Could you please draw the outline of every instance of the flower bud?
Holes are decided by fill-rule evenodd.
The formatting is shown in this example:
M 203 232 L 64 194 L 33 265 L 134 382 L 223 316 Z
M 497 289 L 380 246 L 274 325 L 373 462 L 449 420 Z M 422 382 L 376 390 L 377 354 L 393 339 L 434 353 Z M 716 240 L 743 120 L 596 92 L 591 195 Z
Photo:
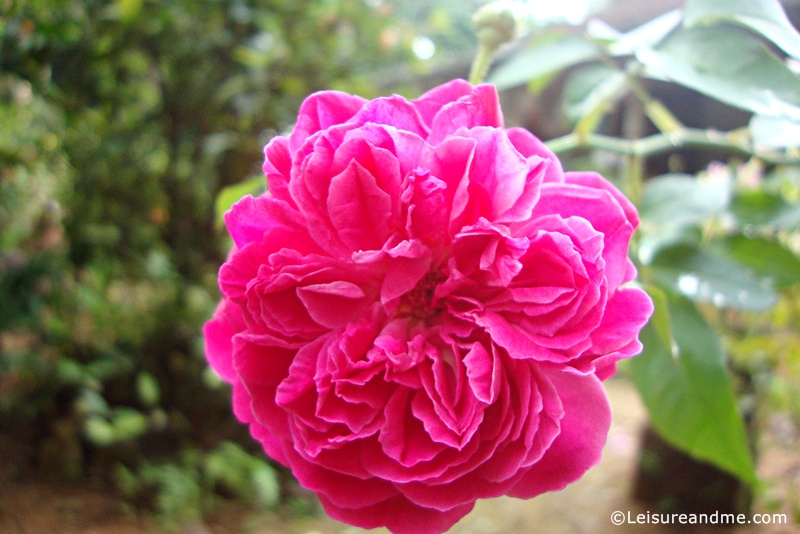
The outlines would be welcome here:
M 486 5 L 479 9 L 473 16 L 473 24 L 480 43 L 488 48 L 493 50 L 514 38 L 516 27 L 516 18 L 508 1 L 501 0 Z

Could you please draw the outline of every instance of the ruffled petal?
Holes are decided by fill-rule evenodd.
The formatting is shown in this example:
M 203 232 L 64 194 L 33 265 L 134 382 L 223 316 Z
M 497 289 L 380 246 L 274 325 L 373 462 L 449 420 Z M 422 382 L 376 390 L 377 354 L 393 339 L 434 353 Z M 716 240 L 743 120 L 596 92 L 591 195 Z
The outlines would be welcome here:
M 540 461 L 533 465 L 508 493 L 509 496 L 526 499 L 534 497 L 544 492 L 560 490 L 580 478 L 592 467 L 600 461 L 603 448 L 606 442 L 611 422 L 611 412 L 607 397 L 599 379 L 593 375 L 580 375 L 558 370 L 546 370 L 546 374 L 554 386 L 563 407 L 564 415 L 560 422 L 560 432 Z

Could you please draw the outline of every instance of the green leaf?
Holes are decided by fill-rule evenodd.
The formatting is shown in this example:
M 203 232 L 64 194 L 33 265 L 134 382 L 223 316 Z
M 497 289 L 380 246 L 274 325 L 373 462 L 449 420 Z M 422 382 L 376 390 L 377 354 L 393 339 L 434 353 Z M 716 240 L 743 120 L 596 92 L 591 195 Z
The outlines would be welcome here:
M 560 71 L 572 66 L 599 58 L 598 51 L 595 45 L 581 36 L 569 35 L 561 35 L 556 37 L 537 41 L 494 69 L 488 78 L 489 82 L 495 84 L 498 89 L 505 89 L 525 84 Z
M 564 97 L 565 114 L 568 120 L 577 123 L 575 130 L 586 135 L 594 131 L 602 118 L 612 109 L 614 103 L 625 94 L 627 87 L 625 74 L 617 69 L 603 64 L 594 64 L 578 70 L 568 78 L 565 88 Z
M 785 119 L 770 117 L 766 117 L 759 115 L 755 115 L 750 119 L 749 127 L 752 137 L 754 145 L 760 149 L 781 149 L 791 147 L 800 147 L 800 122 L 796 122 Z
M 657 306 L 667 304 L 672 336 L 670 343 L 665 343 L 652 321 L 642 330 L 640 338 L 644 346 L 644 353 L 628 362 L 633 381 L 641 395 L 653 426 L 665 440 L 699 460 L 709 462 L 749 483 L 755 483 L 757 479 L 743 421 L 737 410 L 735 395 L 727 372 L 721 345 L 714 330 L 708 325 L 692 303 L 683 298 L 673 296 L 661 301 L 655 300 Z
M 115 441 L 122 441 L 139 437 L 147 431 L 149 424 L 149 419 L 143 414 L 132 408 L 120 407 L 113 410 L 111 422 L 114 434 Z
M 103 447 L 113 444 L 116 440 L 115 430 L 110 423 L 100 416 L 92 416 L 85 420 L 83 429 L 83 433 L 87 440 L 96 446 Z
M 791 204 L 778 194 L 761 190 L 747 190 L 738 192 L 735 196 L 731 206 L 731 211 L 738 223 L 742 226 L 750 225 L 770 227 L 778 229 L 796 229 L 800 224 L 800 203 Z
M 140 12 L 142 7 L 142 0 L 116 0 L 115 4 L 118 8 L 120 12 L 120 18 L 125 22 L 130 22 L 136 18 Z
M 103 417 L 109 413 L 110 409 L 106 399 L 98 392 L 89 388 L 82 388 L 75 404 L 76 411 L 80 414 L 89 417 Z
M 646 47 L 650 48 L 655 46 L 663 40 L 679 26 L 681 22 L 681 11 L 676 9 L 659 16 L 624 34 L 620 35 L 611 43 L 608 48 L 609 53 L 614 56 L 629 55 L 635 54 L 636 50 Z
M 160 388 L 158 382 L 152 374 L 145 372 L 140 372 L 136 378 L 136 384 L 139 400 L 147 407 L 154 407 L 160 402 Z
M 264 509 L 274 507 L 280 499 L 280 485 L 277 473 L 268 463 L 261 459 L 253 456 L 233 442 L 224 442 L 218 449 L 209 453 L 204 460 L 205 477 L 213 484 L 222 483 L 231 491 L 242 497 L 249 498 L 256 504 Z
M 646 224 L 659 225 L 684 226 L 702 223 L 725 208 L 730 200 L 730 183 L 723 179 L 699 179 L 690 175 L 678 174 L 667 174 L 648 180 L 643 187 L 639 209 L 642 220 Z
M 643 287 L 654 302 L 654 311 L 648 323 L 657 333 L 662 344 L 667 347 L 671 347 L 673 338 L 671 320 L 669 314 L 669 306 L 667 293 L 659 287 L 654 285 L 650 285 Z
M 224 215 L 227 210 L 240 199 L 249 194 L 256 196 L 266 190 L 266 182 L 263 176 L 258 176 L 226 187 L 221 190 L 216 199 L 215 206 L 215 220 L 218 227 L 224 226 Z
M 644 226 L 639 238 L 638 251 L 638 256 L 641 263 L 648 265 L 652 263 L 653 259 L 660 250 L 681 244 L 699 247 L 703 241 L 703 235 L 701 226 L 684 226 L 664 225 L 652 226 L 645 231 Z
M 280 482 L 277 474 L 273 468 L 263 461 L 253 465 L 251 473 L 251 477 L 253 488 L 253 499 L 259 506 L 265 509 L 270 509 L 275 507 L 279 503 L 280 497 Z
M 677 83 L 732 106 L 766 116 L 784 118 L 800 122 L 800 79 L 776 57 L 752 34 L 734 26 L 716 26 L 712 27 L 696 27 L 679 31 L 668 37 L 657 49 L 644 47 L 638 50 L 636 56 L 639 61 L 646 66 L 648 75 Z
M 760 237 L 747 237 L 738 233 L 712 243 L 712 248 L 756 272 L 759 276 L 770 279 L 776 288 L 783 288 L 800 283 L 800 260 L 788 249 L 778 242 Z
M 800 34 L 791 23 L 778 0 L 687 0 L 684 9 L 684 24 L 688 26 L 709 25 L 721 23 L 727 23 L 738 24 L 760 35 L 771 42 L 796 59 L 800 59 Z
M 651 261 L 652 274 L 660 284 L 694 301 L 711 303 L 720 308 L 732 308 L 744 310 L 761 311 L 771 308 L 777 301 L 777 296 L 768 280 L 761 279 L 744 266 L 727 258 L 704 251 L 689 245 L 681 244 L 660 250 Z

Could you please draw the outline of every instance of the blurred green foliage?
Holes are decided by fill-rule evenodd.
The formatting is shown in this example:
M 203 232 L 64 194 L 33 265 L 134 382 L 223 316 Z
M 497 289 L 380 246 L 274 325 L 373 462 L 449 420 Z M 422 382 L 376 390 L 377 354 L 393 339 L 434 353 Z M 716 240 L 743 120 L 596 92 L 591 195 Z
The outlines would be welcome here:
M 555 25 L 537 27 L 488 77 L 500 88 L 526 87 L 533 93 L 554 95 L 541 106 L 549 108 L 548 121 L 563 124 L 569 133 L 547 143 L 561 157 L 576 152 L 603 153 L 618 164 L 611 172 L 638 209 L 642 221 L 631 250 L 640 282 L 654 299 L 655 313 L 641 334 L 644 352 L 624 365 L 639 390 L 654 429 L 671 445 L 752 485 L 758 481 L 745 412 L 753 415 L 751 379 L 756 378 L 756 396 L 796 415 L 799 357 L 797 292 L 800 287 L 800 80 L 796 66 L 800 56 L 800 36 L 778 0 L 686 0 L 680 7 L 623 32 L 604 22 L 569 29 Z M 688 173 L 673 164 L 693 149 L 697 158 L 725 158 L 725 164 L 707 159 Z M 648 165 L 659 156 L 669 156 L 667 168 L 651 174 Z M 720 131 L 712 122 L 723 117 L 739 124 Z M 702 109 L 716 109 L 716 118 Z
M 186 449 L 172 461 L 155 464 L 145 461 L 135 472 L 122 465 L 117 465 L 114 474 L 115 481 L 125 497 L 132 502 L 144 504 L 155 510 L 169 523 L 177 523 L 201 520 L 200 511 L 214 508 L 219 494 L 237 498 L 257 509 L 272 509 L 279 503 L 280 495 L 277 472 L 263 458 L 252 455 L 233 442 L 225 442 L 214 450 L 204 453 L 194 449 Z
M 169 516 L 184 517 L 218 490 L 268 507 L 278 502 L 277 473 L 253 453 L 251 440 L 230 415 L 230 392 L 206 369 L 200 332 L 217 301 L 216 273 L 228 246 L 214 219 L 214 201 L 221 189 L 259 176 L 263 146 L 270 137 L 289 127 L 302 100 L 313 91 L 331 87 L 372 97 L 386 90 L 372 73 L 395 64 L 412 65 L 413 25 L 398 22 L 392 3 L 355 0 L 0 0 L 0 431 L 0 454 L 14 477 L 36 473 L 99 482 L 112 480 L 122 493 Z

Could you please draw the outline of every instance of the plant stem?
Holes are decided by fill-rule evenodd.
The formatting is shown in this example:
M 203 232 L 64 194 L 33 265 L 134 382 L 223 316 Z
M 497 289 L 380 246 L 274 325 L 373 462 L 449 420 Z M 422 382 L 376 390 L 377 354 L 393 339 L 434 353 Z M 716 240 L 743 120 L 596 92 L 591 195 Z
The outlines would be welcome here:
M 482 6 L 473 16 L 473 25 L 478 41 L 478 47 L 472 64 L 469 81 L 473 86 L 483 82 L 489 68 L 493 55 L 501 45 L 513 39 L 516 26 L 516 19 L 514 14 L 507 2 L 500 0 Z
M 494 50 L 490 50 L 490 48 L 483 43 L 479 43 L 476 53 L 472 63 L 469 78 L 469 83 L 473 85 L 479 84 L 483 82 L 490 66 L 492 57 Z
M 645 158 L 682 147 L 697 148 L 717 148 L 751 157 L 756 157 L 770 164 L 800 164 L 800 155 L 758 151 L 750 143 L 735 139 L 737 132 L 721 132 L 713 130 L 682 128 L 671 133 L 661 133 L 634 140 L 623 139 L 594 133 L 582 136 L 571 133 L 547 142 L 548 148 L 559 155 L 581 149 L 596 149 Z

